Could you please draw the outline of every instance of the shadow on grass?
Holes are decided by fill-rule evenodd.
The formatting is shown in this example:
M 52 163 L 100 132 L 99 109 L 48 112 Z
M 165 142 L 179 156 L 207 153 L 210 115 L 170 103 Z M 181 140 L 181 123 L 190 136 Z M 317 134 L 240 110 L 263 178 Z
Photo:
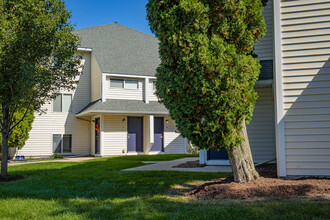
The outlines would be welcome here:
M 0 188 L 1 198 L 19 197 L 20 198 L 40 198 L 44 199 L 61 198 L 95 198 L 99 199 L 124 198 L 128 198 L 136 196 L 144 196 L 165 195 L 172 185 L 185 183 L 191 181 L 201 181 L 224 177 L 228 174 L 224 173 L 199 173 L 166 171 L 153 171 L 123 172 L 120 170 L 145 165 L 142 161 L 153 158 L 149 156 L 148 158 L 135 156 L 136 157 L 123 157 L 105 158 L 77 163 L 58 162 L 34 164 L 10 167 L 10 174 L 19 174 L 24 176 L 25 180 L 7 183 L 0 183 Z
M 158 159 L 149 156 L 148 158 L 135 156 L 133 157 L 124 157 L 104 158 L 78 163 L 57 162 L 34 164 L 10 167 L 10 174 L 19 174 L 24 175 L 25 179 L 16 182 L 0 183 L 0 218 L 46 218 L 71 219 L 83 218 L 90 219 L 120 219 L 124 218 L 133 219 L 182 219 L 194 217 L 194 219 L 212 219 L 217 218 L 230 219 L 249 218 L 259 219 L 274 218 L 274 216 L 281 216 L 287 211 L 286 217 L 297 217 L 297 213 L 302 213 L 300 217 L 325 217 L 328 210 L 327 203 L 288 203 L 284 205 L 280 201 L 266 204 L 260 203 L 251 206 L 241 202 L 229 202 L 225 200 L 215 201 L 197 201 L 190 198 L 177 196 L 168 196 L 169 191 L 176 185 L 187 186 L 194 186 L 190 182 L 210 180 L 228 176 L 226 173 L 200 173 L 169 171 L 155 171 L 121 172 L 122 169 L 145 165 L 141 161 Z

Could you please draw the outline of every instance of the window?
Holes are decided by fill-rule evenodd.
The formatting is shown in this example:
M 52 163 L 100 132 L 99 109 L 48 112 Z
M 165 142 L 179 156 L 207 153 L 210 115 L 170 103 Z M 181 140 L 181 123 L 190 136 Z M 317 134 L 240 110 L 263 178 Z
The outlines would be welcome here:
M 153 83 L 153 90 L 156 90 L 156 80 L 155 80 L 151 83 Z
M 127 89 L 138 89 L 138 80 L 125 80 L 125 86 L 123 86 Z
M 117 88 L 134 89 L 138 89 L 138 80 L 128 79 L 110 79 L 110 87 L 113 88 Z
M 72 112 L 72 94 L 59 94 L 53 101 L 53 112 Z
M 124 86 L 124 80 L 122 79 L 111 79 L 110 82 L 110 87 L 117 88 L 123 88 Z
M 65 135 L 57 134 L 53 134 L 53 152 L 56 153 L 71 153 L 72 151 L 72 135 L 70 134 L 63 134 Z

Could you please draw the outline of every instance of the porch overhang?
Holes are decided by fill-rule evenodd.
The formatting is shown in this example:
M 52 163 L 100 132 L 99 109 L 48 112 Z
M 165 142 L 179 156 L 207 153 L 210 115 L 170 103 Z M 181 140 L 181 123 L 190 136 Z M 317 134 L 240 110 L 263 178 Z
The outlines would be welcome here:
M 83 109 L 78 113 L 77 112 L 76 117 L 88 117 L 96 115 L 105 114 L 114 114 L 135 115 L 169 115 L 169 111 L 165 107 L 164 105 L 158 102 L 154 101 L 149 102 L 148 104 L 140 100 L 125 100 L 111 99 L 107 99 L 105 103 L 100 100 L 92 102 Z

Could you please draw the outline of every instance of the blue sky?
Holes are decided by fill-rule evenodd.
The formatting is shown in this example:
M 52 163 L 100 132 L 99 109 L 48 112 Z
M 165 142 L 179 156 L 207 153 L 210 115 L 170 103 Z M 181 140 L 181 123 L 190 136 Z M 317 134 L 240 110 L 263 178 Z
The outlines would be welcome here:
M 148 34 L 152 34 L 148 25 L 148 22 L 146 18 L 146 11 L 145 6 L 149 0 L 65 0 L 66 5 L 69 11 L 72 11 L 72 16 L 71 20 L 73 24 L 76 24 L 76 29 L 106 24 L 115 22 Z

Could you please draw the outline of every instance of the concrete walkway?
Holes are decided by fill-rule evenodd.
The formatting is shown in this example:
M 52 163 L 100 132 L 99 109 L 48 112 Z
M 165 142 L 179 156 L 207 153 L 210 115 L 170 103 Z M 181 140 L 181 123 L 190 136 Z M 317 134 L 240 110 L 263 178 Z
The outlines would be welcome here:
M 229 166 L 210 166 L 191 168 L 173 168 L 173 166 L 176 166 L 180 164 L 185 163 L 189 161 L 195 161 L 199 159 L 198 157 L 188 157 L 190 158 L 185 158 L 169 161 L 147 161 L 143 163 L 153 163 L 155 164 L 146 165 L 144 166 L 131 168 L 122 170 L 123 171 L 177 171 L 196 172 L 231 172 L 231 167 Z
M 23 161 L 10 161 L 8 164 L 8 166 L 22 165 L 29 164 L 43 163 L 52 162 L 81 162 L 93 159 L 96 159 L 100 157 L 65 157 L 62 159 L 55 160 L 49 159 L 41 160 Z

